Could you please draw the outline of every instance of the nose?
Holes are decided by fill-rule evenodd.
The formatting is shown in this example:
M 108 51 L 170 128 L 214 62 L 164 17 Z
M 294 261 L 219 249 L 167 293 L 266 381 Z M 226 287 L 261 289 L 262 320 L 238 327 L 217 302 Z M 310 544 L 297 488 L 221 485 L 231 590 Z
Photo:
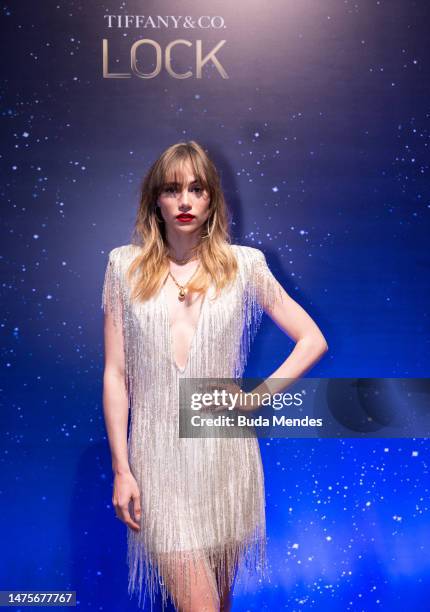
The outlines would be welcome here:
M 188 188 L 187 188 L 183 190 L 180 196 L 180 206 L 188 206 L 189 200 L 189 195 Z

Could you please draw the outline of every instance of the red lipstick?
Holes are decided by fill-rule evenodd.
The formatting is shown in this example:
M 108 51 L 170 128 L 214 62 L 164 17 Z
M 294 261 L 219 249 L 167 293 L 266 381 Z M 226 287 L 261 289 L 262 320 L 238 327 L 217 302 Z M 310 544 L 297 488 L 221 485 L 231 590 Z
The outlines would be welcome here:
M 194 215 L 193 215 L 189 213 L 182 213 L 178 215 L 177 214 L 176 218 L 179 222 L 183 223 L 187 223 L 191 222 L 194 218 Z

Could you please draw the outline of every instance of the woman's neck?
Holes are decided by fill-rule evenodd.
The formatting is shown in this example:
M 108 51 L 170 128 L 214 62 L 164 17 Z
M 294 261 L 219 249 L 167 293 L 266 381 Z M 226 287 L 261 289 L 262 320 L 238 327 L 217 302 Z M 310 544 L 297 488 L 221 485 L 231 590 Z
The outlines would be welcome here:
M 193 248 L 199 244 L 199 241 L 192 236 L 174 236 L 173 239 L 167 241 L 167 250 L 170 259 L 176 263 L 181 264 L 196 260 L 198 259 L 199 249 L 193 252 Z

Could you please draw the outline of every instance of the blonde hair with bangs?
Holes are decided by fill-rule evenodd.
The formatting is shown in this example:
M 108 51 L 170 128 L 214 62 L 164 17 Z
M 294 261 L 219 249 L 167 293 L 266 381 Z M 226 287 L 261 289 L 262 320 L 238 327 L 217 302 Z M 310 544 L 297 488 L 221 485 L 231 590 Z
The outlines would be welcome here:
M 195 140 L 175 144 L 166 149 L 152 165 L 142 181 L 140 192 L 140 201 L 132 237 L 132 244 L 140 246 L 140 252 L 133 261 L 128 270 L 129 280 L 135 277 L 132 298 L 145 301 L 157 293 L 169 270 L 167 241 L 165 223 L 156 213 L 157 201 L 165 183 L 176 183 L 184 188 L 184 165 L 189 162 L 194 173 L 194 177 L 208 194 L 210 200 L 208 221 L 203 225 L 199 242 L 192 252 L 199 255 L 201 263 L 199 270 L 188 287 L 190 291 L 205 293 L 212 282 L 218 296 L 222 288 L 234 280 L 237 273 L 237 262 L 231 247 L 231 239 L 229 231 L 230 218 L 221 185 L 219 174 L 214 164 L 202 147 Z

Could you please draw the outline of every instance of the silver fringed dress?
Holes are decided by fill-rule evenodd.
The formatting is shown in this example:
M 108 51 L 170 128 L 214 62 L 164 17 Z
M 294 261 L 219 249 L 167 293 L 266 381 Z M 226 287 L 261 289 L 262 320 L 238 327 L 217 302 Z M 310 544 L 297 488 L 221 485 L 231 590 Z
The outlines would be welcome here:
M 126 277 L 127 268 L 139 252 L 139 245 L 129 244 L 112 249 L 109 255 L 103 287 L 102 308 L 112 313 L 114 322 L 123 329 L 126 386 L 128 392 L 130 415 L 128 442 L 129 464 L 140 490 L 142 510 L 139 533 L 127 528 L 128 593 L 138 593 L 139 605 L 145 606 L 145 595 L 149 592 L 152 607 L 156 590 L 161 589 L 163 608 L 169 594 L 168 584 L 180 581 L 184 593 L 190 580 L 187 570 L 193 562 L 203 563 L 211 577 L 215 569 L 231 583 L 236 565 L 245 567 L 245 587 L 251 574 L 263 578 L 267 577 L 264 479 L 258 440 L 254 437 L 232 438 L 218 437 L 178 438 L 179 379 L 183 377 L 198 378 L 242 378 L 251 343 L 260 324 L 263 312 L 275 299 L 280 286 L 268 266 L 263 252 L 257 248 L 230 244 L 238 263 L 238 273 L 234 282 L 223 289 L 219 297 L 214 300 L 212 285 L 203 299 L 185 367 L 180 369 L 174 361 L 168 307 L 164 284 L 157 294 L 145 302 L 132 301 Z

